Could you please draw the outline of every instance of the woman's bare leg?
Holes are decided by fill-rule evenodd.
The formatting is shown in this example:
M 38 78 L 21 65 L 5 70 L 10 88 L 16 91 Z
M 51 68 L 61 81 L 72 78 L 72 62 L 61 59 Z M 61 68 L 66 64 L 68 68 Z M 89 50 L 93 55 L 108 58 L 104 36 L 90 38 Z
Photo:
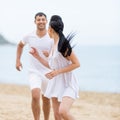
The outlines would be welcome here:
M 63 119 L 66 120 L 75 120 L 75 119 L 70 113 L 70 109 L 74 101 L 75 100 L 69 97 L 63 97 L 62 101 L 59 108 L 59 112 Z

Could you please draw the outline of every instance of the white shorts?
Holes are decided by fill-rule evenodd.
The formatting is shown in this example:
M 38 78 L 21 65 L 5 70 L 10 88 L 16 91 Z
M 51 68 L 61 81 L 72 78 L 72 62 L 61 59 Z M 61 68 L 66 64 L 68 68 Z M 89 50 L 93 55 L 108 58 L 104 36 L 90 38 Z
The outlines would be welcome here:
M 41 78 L 42 77 L 37 74 L 33 73 L 29 73 L 29 80 L 30 88 L 31 90 L 35 88 L 39 88 L 44 95 L 45 92 L 48 84 L 48 80 L 44 79 L 44 80 Z

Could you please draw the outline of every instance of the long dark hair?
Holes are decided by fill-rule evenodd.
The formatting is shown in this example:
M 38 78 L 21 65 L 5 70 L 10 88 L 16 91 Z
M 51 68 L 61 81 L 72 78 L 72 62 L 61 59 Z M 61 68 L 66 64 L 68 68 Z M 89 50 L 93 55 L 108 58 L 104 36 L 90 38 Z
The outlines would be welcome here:
M 61 17 L 57 15 L 53 15 L 50 20 L 50 21 L 49 25 L 57 32 L 60 38 L 58 44 L 58 51 L 65 57 L 70 56 L 72 51 L 72 48 L 70 42 L 75 35 L 74 33 L 70 33 L 66 38 L 64 34 L 63 35 L 64 24 Z

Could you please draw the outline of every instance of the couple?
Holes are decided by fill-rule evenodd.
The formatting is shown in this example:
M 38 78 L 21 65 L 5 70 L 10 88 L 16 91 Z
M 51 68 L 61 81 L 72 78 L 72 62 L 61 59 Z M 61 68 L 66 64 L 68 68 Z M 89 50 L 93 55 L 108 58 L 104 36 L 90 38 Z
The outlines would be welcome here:
M 23 38 L 18 45 L 17 49 L 16 64 L 16 69 L 20 71 L 22 66 L 22 64 L 20 60 L 22 53 L 23 47 L 27 44 L 29 45 L 30 49 L 29 54 L 30 52 L 30 60 L 29 75 L 29 79 L 32 97 L 32 110 L 34 118 L 34 120 L 40 120 L 40 93 L 42 96 L 43 104 L 44 120 L 48 120 L 49 119 L 50 109 L 50 98 L 52 101 L 52 105 L 54 113 L 54 116 L 55 120 L 75 120 L 75 119 L 70 113 L 70 109 L 74 101 L 78 96 L 79 88 L 78 82 L 74 75 L 72 71 L 73 70 L 80 66 L 79 60 L 78 59 L 72 50 L 72 48 L 70 44 L 70 40 L 75 36 L 73 34 L 69 34 L 67 38 L 66 39 L 63 33 L 64 25 L 64 24 L 61 17 L 57 15 L 53 15 L 50 20 L 49 24 L 48 33 L 46 29 L 47 19 L 47 18 L 45 14 L 41 12 L 40 12 L 35 15 L 35 17 L 36 31 L 31 33 Z

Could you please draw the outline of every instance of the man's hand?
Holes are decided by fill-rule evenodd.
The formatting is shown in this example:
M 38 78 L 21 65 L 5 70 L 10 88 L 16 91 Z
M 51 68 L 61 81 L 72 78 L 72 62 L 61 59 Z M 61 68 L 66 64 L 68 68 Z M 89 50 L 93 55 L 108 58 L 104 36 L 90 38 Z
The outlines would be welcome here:
M 22 67 L 22 65 L 20 61 L 17 61 L 16 64 L 16 69 L 19 71 L 21 71 Z

